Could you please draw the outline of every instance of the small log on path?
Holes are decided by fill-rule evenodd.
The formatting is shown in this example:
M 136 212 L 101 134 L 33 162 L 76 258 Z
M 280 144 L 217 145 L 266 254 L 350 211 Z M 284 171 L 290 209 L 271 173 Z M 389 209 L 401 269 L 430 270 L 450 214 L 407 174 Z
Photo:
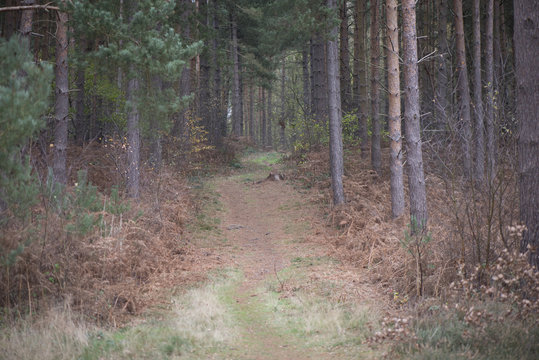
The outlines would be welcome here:
M 257 184 L 267 181 L 283 181 L 285 178 L 286 177 L 282 174 L 270 172 L 270 173 L 267 178 L 264 179 L 257 182 Z

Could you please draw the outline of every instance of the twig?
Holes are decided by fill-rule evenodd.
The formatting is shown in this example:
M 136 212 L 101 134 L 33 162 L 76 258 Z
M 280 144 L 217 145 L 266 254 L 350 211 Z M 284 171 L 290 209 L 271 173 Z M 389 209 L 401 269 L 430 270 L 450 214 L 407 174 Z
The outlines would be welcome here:
M 46 11 L 50 10 L 54 10 L 59 11 L 60 9 L 59 7 L 48 5 L 50 4 L 47 4 L 43 5 L 32 5 L 20 6 L 2 7 L 0 8 L 0 12 L 15 11 L 29 10 L 36 9 L 42 9 Z
M 276 270 L 276 265 L 274 261 L 274 272 L 277 279 L 280 284 L 280 291 L 284 291 L 284 283 L 279 279 L 278 274 Z

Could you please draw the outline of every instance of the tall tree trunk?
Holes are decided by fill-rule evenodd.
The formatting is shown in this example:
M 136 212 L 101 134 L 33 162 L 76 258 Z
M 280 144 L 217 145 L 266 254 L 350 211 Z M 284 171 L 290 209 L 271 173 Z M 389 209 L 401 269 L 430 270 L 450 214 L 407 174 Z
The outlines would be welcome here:
M 449 77 L 448 64 L 449 50 L 447 38 L 447 27 L 448 5 L 448 0 L 438 0 L 438 50 L 439 54 L 437 58 L 438 60 L 436 95 L 435 99 L 437 115 L 439 119 L 437 122 L 437 130 L 447 130 L 448 122 L 448 114 L 450 113 L 448 97 L 448 89 Z
M 268 102 L 267 115 L 267 145 L 273 147 L 272 123 L 273 121 L 272 100 L 272 88 L 270 83 L 270 87 L 268 90 L 268 99 L 267 104 Z
M 304 115 L 305 119 L 311 115 L 311 84 L 310 82 L 311 76 L 309 72 L 309 54 L 307 46 L 304 46 L 302 52 L 302 67 L 303 89 L 303 109 Z
M 286 142 L 285 131 L 286 126 L 285 109 L 286 102 L 285 97 L 285 82 L 286 58 L 284 55 L 282 60 L 281 83 L 281 101 L 280 118 L 279 125 L 280 143 L 281 149 L 285 150 L 286 146 Z M 305 96 L 305 91 L 304 94 Z
M 82 145 L 86 139 L 87 129 L 87 124 L 85 112 L 85 67 L 79 66 L 76 71 L 75 77 L 76 75 L 75 83 L 77 90 L 75 101 L 75 135 L 76 141 L 78 145 Z
M 314 118 L 320 125 L 325 124 L 327 120 L 327 114 L 328 110 L 326 106 L 327 102 L 326 101 L 327 98 L 326 87 L 327 82 L 325 74 L 325 66 L 324 45 L 322 37 L 320 35 L 316 35 L 312 43 L 312 85 L 313 89 L 312 110 Z
M 328 91 L 329 113 L 330 141 L 330 165 L 333 200 L 334 205 L 339 205 L 345 202 L 343 187 L 343 151 L 341 119 L 342 116 L 341 107 L 338 58 L 338 48 L 336 39 L 338 31 L 335 25 L 331 30 L 329 39 L 327 43 L 328 51 Z M 327 3 L 329 9 L 336 9 L 336 0 L 328 0 Z
M 188 108 L 187 104 L 174 116 L 174 124 L 171 133 L 173 137 L 179 138 L 182 147 L 182 152 L 184 152 L 189 142 L 188 115 Z M 179 81 L 179 95 L 181 99 L 191 94 L 191 61 L 186 61 L 181 73 Z M 191 4 L 190 0 L 183 0 L 182 3 L 184 10 L 182 14 L 182 21 L 184 25 L 181 29 L 181 32 L 185 40 L 189 40 L 191 36 L 191 30 L 188 22 L 188 18 L 191 13 Z
M 392 214 L 395 219 L 403 214 L 405 205 L 404 198 L 402 152 L 401 119 L 400 80 L 399 73 L 399 48 L 398 21 L 397 0 L 386 0 L 386 17 L 387 27 L 386 50 L 388 74 L 389 118 L 389 136 L 391 140 L 390 149 L 391 161 L 390 165 L 391 175 L 391 194 Z
M 160 120 L 157 116 L 153 116 L 149 118 L 150 122 L 150 156 L 149 161 L 153 170 L 158 173 L 162 164 L 162 150 L 161 131 L 161 127 Z M 151 83 L 148 87 L 152 94 L 161 94 L 163 90 L 163 82 L 161 76 L 153 76 Z
M 267 120 L 266 115 L 266 92 L 264 88 L 261 88 L 261 132 L 261 138 L 260 138 L 262 147 L 263 146 L 265 146 L 267 142 L 266 131 L 266 124 Z
M 66 162 L 67 156 L 68 134 L 69 99 L 68 98 L 69 89 L 68 70 L 68 50 L 67 27 L 68 16 L 66 12 L 57 12 L 56 36 L 56 55 L 55 78 L 56 89 L 55 90 L 55 123 L 53 172 L 55 180 L 62 184 L 67 184 L 67 173 Z
M 238 50 L 237 27 L 236 20 L 234 17 L 231 22 L 232 34 L 232 51 L 233 73 L 233 83 L 232 106 L 232 121 L 233 133 L 236 137 L 241 135 L 241 107 L 240 88 L 239 61 Z
M 30 33 L 32 32 L 33 20 L 34 10 L 32 9 L 22 10 L 21 16 L 20 25 L 19 29 L 22 36 L 25 37 L 29 38 Z M 23 0 L 20 5 L 26 6 L 30 6 L 35 4 L 35 0 Z
M 139 118 L 139 114 L 136 93 L 139 87 L 139 81 L 135 76 L 133 67 L 131 70 L 131 78 L 128 82 L 126 94 L 126 98 L 128 103 L 127 120 L 127 139 L 128 143 L 127 154 L 127 174 L 126 189 L 129 197 L 138 198 L 140 189 L 139 187 L 140 177 L 140 141 Z
M 354 12 L 355 16 L 354 49 L 354 96 L 353 105 L 357 108 L 358 126 L 358 134 L 360 141 L 361 156 L 366 157 L 368 150 L 368 131 L 367 127 L 368 109 L 367 60 L 365 41 L 365 32 L 366 0 L 356 0 L 356 8 Z
M 216 133 L 217 139 L 216 143 L 220 146 L 223 138 L 227 135 L 227 107 L 224 98 L 229 98 L 223 96 L 221 66 L 218 60 L 218 53 L 219 45 L 218 36 L 213 36 L 212 43 L 212 59 L 214 70 L 214 110 L 217 129 Z M 215 33 L 219 33 L 219 25 L 217 13 L 218 13 L 217 0 L 212 0 L 212 25 Z
M 211 99 L 212 91 L 210 81 L 210 46 L 205 46 L 202 50 L 199 56 L 200 61 L 199 64 L 199 79 L 197 92 L 199 101 L 197 110 L 198 116 L 201 120 L 202 125 L 208 133 L 209 140 L 214 140 L 213 126 L 211 114 Z M 208 1 L 203 1 L 199 3 L 199 10 L 200 15 L 204 20 L 207 29 L 209 27 L 209 20 L 210 18 Z
M 473 62 L 474 84 L 474 98 L 475 120 L 475 152 L 476 156 L 475 161 L 475 176 L 476 180 L 482 183 L 484 180 L 484 163 L 485 159 L 484 140 L 484 119 L 482 94 L 481 67 L 481 50 L 480 7 L 480 0 L 474 0 L 473 5 L 473 39 L 474 43 Z
M 251 80 L 249 87 L 249 137 L 251 141 L 255 141 L 254 122 L 254 95 L 253 80 Z
M 464 30 L 462 4 L 462 0 L 454 0 L 455 25 L 456 39 L 456 47 L 458 78 L 459 108 L 459 122 L 458 127 L 462 134 L 462 142 L 463 168 L 465 176 L 470 177 L 472 174 L 471 141 L 472 135 L 470 105 L 470 97 L 468 76 L 466 60 Z
M 487 95 L 486 96 L 486 126 L 487 140 L 488 176 L 491 181 L 495 177 L 496 169 L 496 141 L 494 127 L 494 79 L 493 46 L 493 0 L 487 0 L 486 35 L 485 60 L 485 78 Z
M 522 0 L 514 3 L 514 38 L 516 73 L 516 115 L 520 123 L 519 146 L 519 166 L 520 218 L 526 229 L 523 233 L 521 244 L 521 251 L 525 252 L 530 249 L 529 262 L 539 270 L 539 135 L 539 121 L 537 121 L 537 109 L 539 109 L 539 97 L 537 89 L 539 82 L 539 73 L 537 69 L 537 59 L 539 59 L 539 38 L 536 33 L 539 26 L 539 12 L 536 0 Z
M 403 22 L 403 51 L 404 67 L 405 111 L 404 116 L 406 135 L 407 165 L 408 169 L 411 225 L 414 234 L 423 231 L 426 227 L 428 217 L 422 153 L 422 146 L 420 134 L 420 113 L 418 79 L 418 69 L 415 0 L 402 0 Z
M 381 171 L 381 128 L 379 112 L 379 79 L 380 53 L 379 22 L 380 18 L 379 9 L 379 0 L 371 0 L 371 7 L 372 14 L 371 19 L 371 118 L 372 126 L 371 149 L 371 164 L 374 170 L 378 173 Z
M 238 73 L 239 77 L 239 106 L 240 132 L 240 136 L 244 136 L 244 126 L 243 105 L 243 78 L 242 63 L 241 59 L 238 53 L 238 63 L 239 69 Z M 239 52 L 239 47 L 238 50 Z
M 347 1 L 342 0 L 340 6 L 340 81 L 341 93 L 342 109 L 346 112 L 350 111 L 351 107 L 350 69 L 349 42 L 348 20 L 347 5 Z

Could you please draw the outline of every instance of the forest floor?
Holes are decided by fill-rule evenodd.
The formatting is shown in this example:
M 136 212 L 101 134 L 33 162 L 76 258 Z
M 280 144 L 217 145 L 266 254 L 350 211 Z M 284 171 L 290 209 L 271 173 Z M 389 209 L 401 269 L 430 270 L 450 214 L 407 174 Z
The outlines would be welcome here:
M 221 274 L 214 279 L 212 287 L 228 320 L 228 339 L 205 355 L 217 358 L 244 359 L 309 359 L 377 358 L 382 355 L 365 344 L 382 311 L 369 298 L 351 300 L 350 293 L 369 292 L 361 278 L 336 259 L 331 256 L 322 231 L 317 230 L 321 216 L 320 209 L 309 197 L 308 192 L 285 181 L 277 181 L 267 178 L 269 173 L 281 173 L 283 165 L 277 152 L 251 154 L 245 156 L 231 175 L 215 178 L 204 184 L 199 191 L 206 196 L 206 204 L 193 229 L 193 241 L 218 251 L 227 264 Z M 209 349 L 198 349 L 205 352 Z
M 355 175 L 356 183 L 347 183 L 358 194 L 349 201 L 365 201 L 351 219 L 330 208 L 327 198 L 329 179 L 313 166 L 325 162 L 310 159 L 302 174 L 295 165 L 282 161 L 283 154 L 275 152 L 259 152 L 248 149 L 214 175 L 189 178 L 190 206 L 174 207 L 176 197 L 187 189 L 168 178 L 163 210 L 169 212 L 191 211 L 184 233 L 177 235 L 175 226 L 164 230 L 172 255 L 149 263 L 158 276 L 148 278 L 141 289 L 143 306 L 122 321 L 108 327 L 89 322 L 71 309 L 68 302 L 34 318 L 23 319 L 10 327 L 0 328 L 0 359 L 298 359 L 375 359 L 388 358 L 419 359 L 537 359 L 539 331 L 535 315 L 524 319 L 505 305 L 495 302 L 473 302 L 453 311 L 438 301 L 421 300 L 414 304 L 394 292 L 392 283 L 407 281 L 405 274 L 394 267 L 405 260 L 398 237 L 403 227 L 402 222 L 378 217 L 389 211 L 377 208 L 386 204 L 374 184 L 380 182 L 367 170 Z M 379 249 L 371 245 L 362 257 L 352 245 L 358 246 L 370 236 Z M 346 241 L 356 219 L 370 223 L 360 225 L 354 244 Z M 151 230 L 149 219 L 136 228 L 137 233 Z M 285 180 L 275 181 L 268 178 L 269 173 L 285 174 Z M 140 248 L 150 252 L 150 244 L 166 244 L 162 242 L 147 242 Z M 309 185 L 309 176 L 318 186 Z
M 197 201 L 203 203 L 195 220 L 188 226 L 193 246 L 205 249 L 209 257 L 220 259 L 222 265 L 210 272 L 207 281 L 171 292 L 169 305 L 151 308 L 122 330 L 93 331 L 89 341 L 81 347 L 84 359 L 208 358 L 215 359 L 374 359 L 382 357 L 382 348 L 368 346 L 368 339 L 378 327 L 384 311 L 381 307 L 380 296 L 356 271 L 332 257 L 326 231 L 320 231 L 321 209 L 309 195 L 309 190 L 301 189 L 286 181 L 272 181 L 266 178 L 270 172 L 279 173 L 285 165 L 280 162 L 282 155 L 274 152 L 264 153 L 253 152 L 242 157 L 231 174 L 193 180 L 192 187 Z

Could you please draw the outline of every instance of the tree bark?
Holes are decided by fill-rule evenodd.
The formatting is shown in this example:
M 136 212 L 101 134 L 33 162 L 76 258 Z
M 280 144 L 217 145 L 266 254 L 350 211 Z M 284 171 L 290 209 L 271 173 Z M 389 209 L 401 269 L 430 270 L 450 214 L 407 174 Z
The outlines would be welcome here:
M 403 214 L 405 205 L 404 198 L 403 172 L 402 153 L 401 120 L 400 80 L 399 73 L 399 48 L 398 21 L 397 0 L 386 0 L 386 17 L 387 27 L 386 50 L 388 74 L 389 118 L 389 136 L 391 140 L 390 146 L 391 164 L 390 162 L 391 179 L 390 181 L 391 193 L 392 215 L 395 219 Z
M 188 106 L 185 106 L 176 114 L 174 124 L 171 133 L 173 137 L 179 138 L 182 147 L 187 147 L 189 141 L 188 116 Z M 181 99 L 191 94 L 191 61 L 186 61 L 181 73 L 179 81 L 179 95 Z M 182 13 L 182 21 L 184 25 L 181 30 L 184 39 L 188 41 L 191 36 L 191 31 L 188 19 L 191 13 L 191 2 L 188 0 L 183 0 L 182 3 L 184 10 Z
M 233 133 L 236 137 L 241 135 L 241 107 L 240 88 L 239 67 L 238 46 L 237 31 L 237 27 L 236 20 L 234 17 L 231 22 L 232 34 L 232 51 L 233 73 L 233 83 L 232 106 L 232 121 Z
M 439 118 L 437 126 L 438 130 L 447 130 L 448 122 L 448 114 L 450 113 L 448 97 L 448 87 L 449 77 L 448 64 L 449 50 L 447 38 L 447 30 L 448 0 L 439 0 L 438 7 L 439 11 L 438 28 L 438 63 L 437 80 L 436 95 L 435 99 L 437 115 Z
M 286 58 L 284 55 L 282 60 L 281 83 L 281 100 L 280 119 L 279 123 L 280 145 L 282 150 L 286 149 L 286 144 L 285 129 L 286 127 L 285 108 L 286 103 L 285 98 L 285 82 L 286 78 L 285 74 L 286 68 Z
M 127 175 L 126 188 L 128 196 L 132 198 L 138 198 L 140 191 L 140 141 L 139 118 L 139 114 L 136 93 L 139 87 L 139 81 L 135 76 L 132 67 L 131 72 L 132 77 L 128 82 L 126 94 L 126 98 L 129 106 L 127 114 L 127 138 L 128 144 L 127 151 Z
M 474 46 L 473 57 L 474 91 L 475 126 L 475 179 L 481 183 L 484 181 L 484 164 L 485 160 L 484 135 L 484 117 L 483 106 L 481 72 L 481 40 L 480 17 L 480 0 L 474 0 L 473 5 L 473 38 Z
M 486 35 L 485 58 L 485 78 L 487 95 L 486 96 L 486 117 L 487 149 L 487 164 L 488 176 L 490 181 L 494 179 L 496 171 L 496 141 L 494 127 L 494 74 L 493 41 L 493 0 L 487 0 L 487 10 L 486 27 L 485 31 Z
M 379 0 L 371 0 L 371 7 L 372 13 L 371 20 L 371 120 L 372 126 L 371 149 L 371 164 L 373 169 L 379 174 L 381 170 L 381 127 L 379 113 L 379 72 L 380 60 L 379 17 Z
M 68 70 L 68 50 L 67 27 L 68 15 L 64 12 L 57 12 L 56 43 L 56 55 L 55 78 L 56 89 L 55 90 L 55 123 L 53 173 L 56 182 L 63 184 L 67 184 L 67 171 L 66 164 L 67 156 L 68 134 L 69 99 L 68 98 L 69 89 Z
M 539 92 L 537 88 L 539 81 L 539 73 L 537 69 L 537 60 L 539 56 L 539 37 L 537 36 L 539 27 L 539 11 L 535 0 L 522 0 L 514 3 L 514 35 L 516 78 L 516 112 L 517 118 L 520 123 L 519 146 L 519 180 L 520 202 L 520 219 L 526 227 L 521 243 L 521 251 L 525 252 L 529 249 L 529 262 L 539 270 L 539 141 L 539 121 L 537 121 L 537 109 L 539 109 Z
M 272 102 L 272 88 L 270 83 L 270 88 L 268 89 L 267 114 L 267 145 L 271 147 L 273 147 L 272 123 L 273 119 Z
M 253 82 L 252 79 L 249 88 L 249 137 L 251 141 L 255 141 L 254 122 L 254 95 Z
M 357 108 L 358 126 L 358 134 L 360 141 L 361 156 L 366 157 L 368 149 L 367 110 L 368 104 L 367 81 L 367 67 L 365 41 L 365 12 L 366 0 L 356 0 L 356 8 L 354 12 L 355 19 L 354 42 L 354 73 L 353 106 Z
M 313 91 L 312 110 L 315 121 L 320 125 L 326 124 L 328 111 L 327 106 L 327 90 L 326 85 L 327 83 L 325 67 L 324 50 L 324 44 L 321 35 L 316 35 L 312 43 L 312 83 Z
M 407 163 L 409 187 L 411 226 L 413 233 L 421 232 L 426 228 L 428 216 L 427 209 L 425 183 L 423 167 L 422 148 L 420 133 L 420 113 L 418 79 L 418 69 L 415 0 L 402 0 L 403 22 L 403 57 L 404 65 L 405 111 L 404 115 L 406 135 Z
M 342 115 L 340 105 L 341 107 L 338 59 L 338 48 L 336 40 L 338 31 L 335 25 L 330 32 L 330 37 L 327 43 L 328 51 L 328 91 L 329 113 L 330 139 L 330 167 L 332 183 L 333 199 L 334 205 L 339 205 L 345 202 L 342 179 L 343 173 L 343 152 L 341 119 Z M 329 9 L 336 9 L 336 0 L 328 0 L 327 2 Z
M 457 71 L 458 81 L 459 107 L 459 116 L 458 127 L 462 136 L 463 169 L 465 177 L 471 177 L 472 173 L 471 142 L 472 133 L 471 124 L 470 101 L 470 97 L 468 76 L 466 60 L 464 31 L 462 5 L 462 0 L 454 0 L 455 25 L 456 39 Z
M 261 88 L 261 125 L 260 134 L 261 132 L 260 141 L 261 145 L 264 146 L 266 145 L 266 139 L 267 141 L 266 132 L 266 124 L 267 120 L 266 115 L 266 93 L 264 88 Z
M 20 27 L 19 27 L 21 35 L 28 38 L 32 30 L 34 9 L 30 7 L 30 9 L 23 10 L 21 14 Z M 25 6 L 31 6 L 35 4 L 35 0 L 23 0 L 22 3 Z
M 351 105 L 350 68 L 349 41 L 348 20 L 347 5 L 347 1 L 342 0 L 340 6 L 340 76 L 341 98 L 343 111 L 346 112 L 350 111 Z
M 162 164 L 162 152 L 161 129 L 161 124 L 159 123 L 160 119 L 153 115 L 150 119 L 150 156 L 149 161 L 154 172 L 159 172 Z M 151 83 L 148 88 L 152 93 L 161 94 L 163 89 L 163 82 L 161 76 L 154 76 Z
M 304 46 L 302 52 L 302 67 L 303 89 L 303 114 L 305 118 L 309 117 L 311 114 L 311 89 L 309 67 L 309 54 L 307 46 Z

